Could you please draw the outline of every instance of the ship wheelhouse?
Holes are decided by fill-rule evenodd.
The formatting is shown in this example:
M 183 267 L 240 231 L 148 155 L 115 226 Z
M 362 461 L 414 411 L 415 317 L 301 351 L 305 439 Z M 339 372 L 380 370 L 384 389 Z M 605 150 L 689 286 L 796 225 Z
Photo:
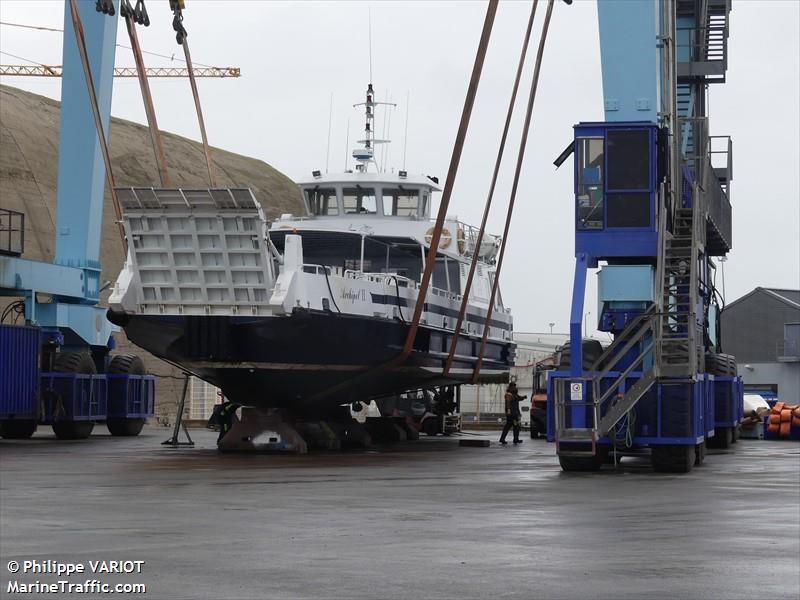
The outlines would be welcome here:
M 270 237 L 279 252 L 283 252 L 286 234 L 296 234 L 302 238 L 304 262 L 309 265 L 325 266 L 331 275 L 365 273 L 397 276 L 402 285 L 417 285 L 422 278 L 433 226 L 431 217 L 433 194 L 440 191 L 435 178 L 398 174 L 356 172 L 332 175 L 316 175 L 313 179 L 299 183 L 305 201 L 307 216 L 282 215 L 270 228 Z M 475 250 L 476 230 L 452 217 L 447 217 L 433 271 L 431 284 L 436 290 L 460 297 L 472 254 Z M 481 259 L 471 295 L 472 300 L 488 302 L 491 282 L 493 257 L 499 245 L 499 238 L 487 235 L 481 247 Z M 498 296 L 497 308 L 502 308 L 502 301 Z
M 398 177 L 394 180 L 378 180 L 366 174 L 357 173 L 349 180 L 342 181 L 338 177 L 336 181 L 319 176 L 317 182 L 300 184 L 309 216 L 318 217 L 362 216 L 401 217 L 426 220 L 430 218 L 432 192 L 439 190 L 431 182 L 420 179 L 409 181 L 407 177 Z

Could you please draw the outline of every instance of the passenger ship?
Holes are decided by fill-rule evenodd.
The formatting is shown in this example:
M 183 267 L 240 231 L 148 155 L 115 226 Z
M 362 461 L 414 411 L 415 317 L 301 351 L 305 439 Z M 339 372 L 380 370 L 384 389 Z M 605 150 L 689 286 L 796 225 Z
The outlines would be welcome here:
M 436 177 L 377 171 L 373 122 L 376 103 L 371 84 L 365 99 L 365 138 L 353 153 L 356 169 L 335 175 L 317 172 L 300 183 L 307 215 L 285 215 L 268 225 L 261 206 L 248 189 L 177 189 L 123 188 L 118 190 L 130 253 L 111 294 L 109 319 L 123 328 L 131 342 L 221 388 L 226 397 L 237 403 L 260 408 L 288 408 L 301 413 L 470 380 L 477 361 L 494 274 L 493 263 L 502 240 L 488 234 L 477 248 L 477 230 L 453 218 L 446 218 L 412 353 L 405 360 L 386 369 L 374 369 L 398 356 L 406 340 L 433 231 L 431 212 L 434 195 L 440 191 Z M 498 293 L 490 325 L 479 381 L 504 381 L 513 362 L 512 317 Z M 443 375 L 471 259 L 476 252 L 479 260 L 453 364 L 447 376 Z

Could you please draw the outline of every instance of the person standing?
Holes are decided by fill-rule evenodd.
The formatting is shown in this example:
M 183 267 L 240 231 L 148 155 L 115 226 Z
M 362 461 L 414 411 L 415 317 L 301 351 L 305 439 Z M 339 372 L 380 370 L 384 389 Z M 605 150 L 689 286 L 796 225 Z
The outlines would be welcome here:
M 506 439 L 508 432 L 513 429 L 513 443 L 518 444 L 523 443 L 519 436 L 521 415 L 519 402 L 528 396 L 520 396 L 517 391 L 516 383 L 512 381 L 508 386 L 505 396 L 505 403 L 506 423 L 504 427 L 499 441 L 503 445 L 507 444 Z

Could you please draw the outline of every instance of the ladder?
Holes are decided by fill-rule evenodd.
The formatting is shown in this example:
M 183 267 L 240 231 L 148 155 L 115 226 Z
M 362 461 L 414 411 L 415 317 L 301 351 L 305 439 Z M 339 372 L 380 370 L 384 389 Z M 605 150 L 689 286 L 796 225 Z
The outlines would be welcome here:
M 697 372 L 696 315 L 697 299 L 697 271 L 698 249 L 697 230 L 693 213 L 697 210 L 696 201 L 691 208 L 679 207 L 674 212 L 673 233 L 665 236 L 661 265 L 660 300 L 662 307 L 660 315 L 657 339 L 657 359 L 660 369 L 660 375 L 666 377 L 680 377 L 693 379 Z
M 646 358 L 652 356 L 658 312 L 654 303 L 648 310 L 631 321 L 591 367 L 591 375 L 583 379 L 591 386 L 591 398 L 585 401 L 567 403 L 564 385 L 577 381 L 573 378 L 554 381 L 556 439 L 559 456 L 591 456 L 595 454 L 597 440 L 606 436 L 649 390 L 657 378 L 657 370 L 654 365 L 647 369 L 636 383 L 622 393 L 618 392 L 632 372 L 642 368 Z M 567 427 L 566 410 L 580 407 L 590 407 L 591 420 L 582 428 Z M 637 357 L 606 386 L 603 385 L 618 364 L 638 343 L 640 348 Z M 568 449 L 562 450 L 561 443 L 568 443 Z M 601 410 L 608 404 L 607 410 Z

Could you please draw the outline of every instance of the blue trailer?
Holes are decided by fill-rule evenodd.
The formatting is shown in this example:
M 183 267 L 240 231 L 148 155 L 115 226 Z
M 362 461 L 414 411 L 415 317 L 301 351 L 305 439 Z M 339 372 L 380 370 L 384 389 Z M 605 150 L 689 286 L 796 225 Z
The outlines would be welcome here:
M 31 437 L 38 424 L 50 424 L 59 438 L 85 438 L 91 433 L 95 422 L 105 421 L 112 435 L 137 435 L 154 408 L 154 378 L 146 374 L 142 360 L 134 355 L 114 355 L 113 325 L 106 319 L 106 309 L 100 306 L 100 249 L 107 153 L 106 142 L 110 115 L 118 7 L 119 3 L 65 2 L 62 92 L 61 98 L 55 253 L 53 263 L 24 259 L 24 214 L 0 207 L 0 296 L 19 298 L 8 305 L 0 320 L 0 433 L 5 438 Z
M 606 121 L 576 124 L 572 143 L 556 161 L 557 167 L 574 153 L 575 268 L 569 342 L 548 381 L 548 439 L 555 443 L 563 470 L 596 470 L 612 456 L 649 447 L 655 470 L 685 472 L 703 461 L 707 445 L 727 446 L 736 441 L 743 408 L 743 387 L 734 358 L 723 353 L 717 332 L 722 301 L 715 285 L 717 257 L 724 257 L 731 249 L 731 209 L 732 149 L 729 137 L 720 151 L 708 131 L 707 85 L 724 82 L 730 0 L 675 3 L 665 0 L 648 0 L 636 3 L 612 2 L 598 3 Z M 590 269 L 598 269 L 597 330 L 611 334 L 613 341 L 603 349 L 598 341 L 583 339 L 586 278 Z

